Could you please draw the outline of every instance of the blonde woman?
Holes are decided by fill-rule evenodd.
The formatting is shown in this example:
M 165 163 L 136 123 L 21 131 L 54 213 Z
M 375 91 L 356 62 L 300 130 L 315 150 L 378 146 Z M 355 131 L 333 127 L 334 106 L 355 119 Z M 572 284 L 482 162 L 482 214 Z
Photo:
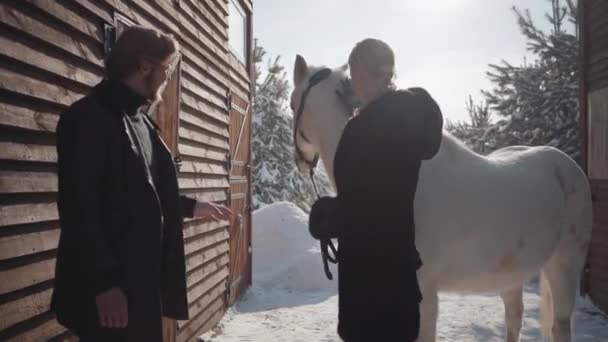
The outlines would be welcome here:
M 416 272 L 422 264 L 415 245 L 414 210 L 413 206 L 421 161 L 432 158 L 438 151 L 442 135 L 443 118 L 438 105 L 423 88 L 397 90 L 393 82 L 395 75 L 395 58 L 392 49 L 385 43 L 376 39 L 367 39 L 358 43 L 351 52 L 349 60 L 353 91 L 360 104 L 357 114 L 347 123 L 334 158 L 337 198 L 324 198 L 314 204 L 311 214 L 311 226 L 316 224 L 336 231 L 339 243 L 339 320 L 338 333 L 346 341 L 415 341 L 418 336 L 420 320 L 419 305 L 421 298 Z

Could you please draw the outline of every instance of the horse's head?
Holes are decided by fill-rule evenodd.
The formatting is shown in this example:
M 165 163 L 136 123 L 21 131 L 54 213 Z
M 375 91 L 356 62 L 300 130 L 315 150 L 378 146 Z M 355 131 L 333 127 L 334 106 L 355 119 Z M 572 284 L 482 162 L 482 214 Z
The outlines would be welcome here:
M 291 95 L 290 105 L 293 112 L 293 128 L 295 151 L 295 159 L 299 172 L 305 172 L 314 169 L 317 163 L 323 142 L 321 128 L 326 128 L 336 122 L 336 118 L 345 122 L 351 113 L 350 105 L 352 97 L 346 73 L 346 65 L 332 70 L 325 67 L 308 66 L 304 58 L 298 54 L 295 61 L 293 78 L 294 88 Z

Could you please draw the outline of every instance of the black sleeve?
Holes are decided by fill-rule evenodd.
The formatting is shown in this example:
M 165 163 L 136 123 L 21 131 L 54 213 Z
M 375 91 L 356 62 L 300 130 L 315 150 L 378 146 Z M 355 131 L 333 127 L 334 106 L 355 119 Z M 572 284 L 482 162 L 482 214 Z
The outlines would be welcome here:
M 410 88 L 409 90 L 414 96 L 414 107 L 411 113 L 404 113 L 407 115 L 418 116 L 415 121 L 418 127 L 413 127 L 412 134 L 419 152 L 420 159 L 425 160 L 433 158 L 437 153 L 441 143 L 443 132 L 443 118 L 441 110 L 436 102 L 424 88 Z
M 180 196 L 181 208 L 182 215 L 183 217 L 192 218 L 194 217 L 194 212 L 195 206 L 197 202 L 196 200 L 185 196 Z
M 68 235 L 86 264 L 93 275 L 93 283 L 98 294 L 112 287 L 119 286 L 121 270 L 119 263 L 108 242 L 101 212 L 101 194 L 103 190 L 103 176 L 107 155 L 107 145 L 108 139 L 99 118 L 85 110 L 69 110 L 60 117 L 57 129 L 57 138 L 59 195 L 59 201 L 65 203 L 60 208 L 59 212 L 64 234 Z

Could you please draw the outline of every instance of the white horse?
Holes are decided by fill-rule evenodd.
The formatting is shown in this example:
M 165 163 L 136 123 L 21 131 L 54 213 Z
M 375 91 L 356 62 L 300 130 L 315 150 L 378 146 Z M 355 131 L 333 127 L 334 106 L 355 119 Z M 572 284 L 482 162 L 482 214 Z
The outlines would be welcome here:
M 424 298 L 421 304 L 421 331 L 418 342 L 435 342 L 438 308 L 438 291 L 467 293 L 484 292 L 500 293 L 505 305 L 506 341 L 513 342 L 519 341 L 523 312 L 523 283 L 540 272 L 543 312 L 542 327 L 546 342 L 571 342 L 571 326 L 579 282 L 587 254 L 592 227 L 592 203 L 588 181 L 584 173 L 570 157 L 554 148 L 515 146 L 501 149 L 487 156 L 476 154 L 452 136 L 444 132 L 439 152 L 434 158 L 422 164 L 415 204 L 416 244 L 424 264 L 417 274 Z M 308 67 L 303 57 L 298 56 L 294 68 L 294 88 L 291 98 L 292 109 L 296 110 L 304 99 L 302 114 L 295 128 L 296 145 L 300 152 L 295 156 L 300 172 L 308 171 L 308 165 L 315 155 L 319 155 L 335 188 L 333 176 L 335 152 L 349 113 L 335 92 L 342 87 L 346 66 L 332 70 L 328 77 L 310 89 L 309 95 L 302 99 L 311 77 L 322 68 Z

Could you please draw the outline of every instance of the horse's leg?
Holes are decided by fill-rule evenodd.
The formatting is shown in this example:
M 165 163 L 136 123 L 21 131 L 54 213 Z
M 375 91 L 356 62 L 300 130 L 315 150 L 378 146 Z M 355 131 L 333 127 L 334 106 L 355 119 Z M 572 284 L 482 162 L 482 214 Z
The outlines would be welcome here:
M 547 289 L 550 294 L 551 305 L 547 308 L 552 308 L 552 312 L 548 317 L 552 321 L 546 322 L 545 331 L 550 331 L 552 336 L 545 336 L 551 342 L 571 342 L 572 338 L 572 330 L 573 315 L 581 273 L 584 266 L 584 262 L 586 253 L 586 248 L 580 248 L 580 242 L 573 238 L 561 242 L 553 255 L 543 268 L 543 274 Z
M 505 316 L 507 335 L 506 342 L 518 342 L 522 326 L 523 312 L 524 307 L 523 304 L 523 289 L 520 285 L 520 287 L 502 292 L 501 297 L 504 303 L 505 309 Z
M 436 286 L 426 284 L 421 287 L 423 299 L 420 305 L 420 333 L 417 342 L 435 342 L 436 336 L 436 327 L 438 315 L 438 294 Z

